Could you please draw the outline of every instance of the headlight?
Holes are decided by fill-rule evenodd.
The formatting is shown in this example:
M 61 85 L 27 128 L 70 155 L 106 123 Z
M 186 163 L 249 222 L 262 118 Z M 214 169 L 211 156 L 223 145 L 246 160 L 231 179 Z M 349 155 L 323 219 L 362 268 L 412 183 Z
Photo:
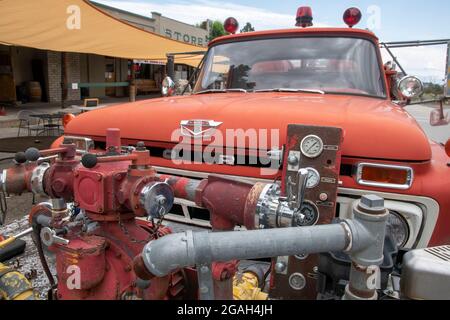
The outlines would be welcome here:
M 392 235 L 395 241 L 398 248 L 403 247 L 407 242 L 409 238 L 409 227 L 407 221 L 399 213 L 389 210 L 390 213 L 388 217 L 387 226 L 387 232 Z
M 398 83 L 398 90 L 401 95 L 406 99 L 410 99 L 421 96 L 423 92 L 423 85 L 421 81 L 417 78 L 412 76 L 406 76 L 401 79 Z

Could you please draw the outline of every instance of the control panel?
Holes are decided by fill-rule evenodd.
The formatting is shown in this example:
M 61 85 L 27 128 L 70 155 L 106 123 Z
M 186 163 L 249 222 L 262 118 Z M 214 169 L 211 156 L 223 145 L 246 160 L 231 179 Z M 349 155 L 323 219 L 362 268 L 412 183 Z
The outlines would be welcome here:
M 334 218 L 336 213 L 337 190 L 339 183 L 339 174 L 341 158 L 341 146 L 343 138 L 342 128 L 299 125 L 289 125 L 285 151 L 283 167 L 282 188 L 281 192 L 290 208 L 297 211 L 292 226 L 310 226 L 318 224 L 330 224 Z M 308 256 L 280 257 L 274 258 L 270 297 L 276 299 L 282 297 L 292 299 L 315 299 L 317 294 L 316 286 L 318 255 Z

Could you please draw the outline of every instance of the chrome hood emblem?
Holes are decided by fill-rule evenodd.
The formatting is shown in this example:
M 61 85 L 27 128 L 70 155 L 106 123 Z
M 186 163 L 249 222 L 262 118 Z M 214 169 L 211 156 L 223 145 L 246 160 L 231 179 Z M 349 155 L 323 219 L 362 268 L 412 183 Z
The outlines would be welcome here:
M 210 138 L 214 132 L 216 128 L 220 126 L 224 122 L 219 122 L 212 120 L 199 120 L 183 120 L 180 122 L 181 130 L 181 135 L 194 138 Z

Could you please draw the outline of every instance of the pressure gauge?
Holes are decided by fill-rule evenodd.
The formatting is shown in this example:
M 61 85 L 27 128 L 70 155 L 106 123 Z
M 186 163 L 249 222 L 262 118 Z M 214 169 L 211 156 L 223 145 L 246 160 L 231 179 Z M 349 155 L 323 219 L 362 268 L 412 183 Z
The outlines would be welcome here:
M 309 158 L 315 158 L 317 157 L 322 153 L 323 149 L 323 142 L 321 138 L 315 135 L 308 135 L 301 141 L 300 148 L 303 155 Z
M 302 205 L 300 211 L 300 212 L 303 216 L 302 218 L 298 217 L 296 217 L 294 223 L 298 226 L 311 226 L 316 224 L 319 218 L 319 211 L 316 205 L 313 203 L 307 200 L 305 200 Z
M 309 189 L 315 188 L 320 182 L 320 175 L 318 171 L 315 169 L 310 167 L 305 169 L 308 170 L 307 182 L 306 187 Z

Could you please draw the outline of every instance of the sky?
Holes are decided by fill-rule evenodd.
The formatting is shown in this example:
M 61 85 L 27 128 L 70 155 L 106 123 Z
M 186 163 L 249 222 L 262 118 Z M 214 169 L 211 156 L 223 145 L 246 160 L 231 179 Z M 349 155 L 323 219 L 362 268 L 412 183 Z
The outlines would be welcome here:
M 163 0 L 94 0 L 101 3 L 146 16 L 151 16 L 152 11 L 158 12 L 165 16 L 190 24 L 195 24 L 207 19 L 224 21 L 227 17 L 234 16 L 242 26 L 248 21 L 258 30 L 289 28 L 294 27 L 296 10 L 300 6 L 307 5 L 312 7 L 314 19 L 314 26 L 319 27 L 340 27 L 345 26 L 342 20 L 342 15 L 346 8 L 356 6 L 362 11 L 363 17 L 358 27 L 371 29 L 382 41 L 428 40 L 433 39 L 450 39 L 450 1 L 446 0 L 365 0 L 355 1 L 341 0 L 337 1 L 326 0 L 302 1 L 284 0 L 280 1 L 256 0 Z M 419 76 L 423 81 L 442 82 L 445 77 L 447 46 L 434 46 L 396 49 L 393 51 L 408 74 Z M 383 53 L 387 60 L 387 55 Z

